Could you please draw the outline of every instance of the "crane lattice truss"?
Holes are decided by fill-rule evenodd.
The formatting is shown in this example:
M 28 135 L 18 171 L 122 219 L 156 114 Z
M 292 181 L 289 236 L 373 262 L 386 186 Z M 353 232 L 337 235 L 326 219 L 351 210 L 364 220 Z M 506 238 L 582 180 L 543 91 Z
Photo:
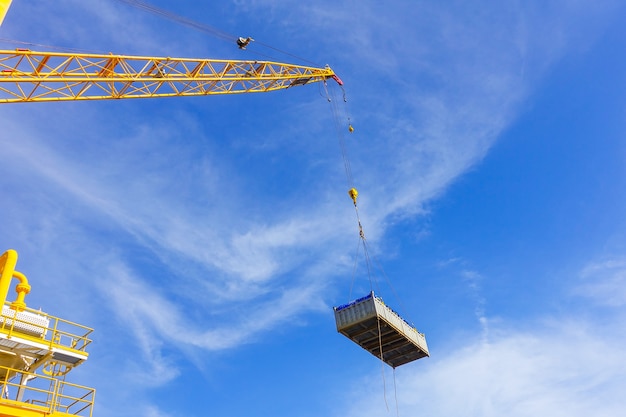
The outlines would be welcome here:
M 267 92 L 324 80 L 336 76 L 329 67 L 318 68 L 263 61 L 247 61 L 128 56 L 119 55 L 40 52 L 19 50 L 0 50 L 0 103 L 138 98 Z

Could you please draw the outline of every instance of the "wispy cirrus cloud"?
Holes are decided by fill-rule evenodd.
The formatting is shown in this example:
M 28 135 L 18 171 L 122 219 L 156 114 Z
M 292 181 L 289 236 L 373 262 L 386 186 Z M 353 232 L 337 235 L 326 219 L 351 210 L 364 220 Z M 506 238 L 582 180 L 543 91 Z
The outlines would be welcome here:
M 579 286 L 574 289 L 574 293 L 580 296 L 590 299 L 597 304 L 612 307 L 621 307 L 626 305 L 626 260 L 622 256 L 591 263 L 585 267 L 581 273 L 581 281 Z
M 405 14 L 402 9 L 392 10 L 381 22 L 375 8 L 359 8 L 362 18 L 356 24 L 357 38 L 332 36 L 338 42 L 354 42 L 352 63 L 368 62 L 367 70 L 361 65 L 350 66 L 357 103 L 352 109 L 363 122 L 366 147 L 352 144 L 354 171 L 365 185 L 362 214 L 369 238 L 383 237 L 389 216 L 416 216 L 424 204 L 444 191 L 449 184 L 484 156 L 501 131 L 511 122 L 537 79 L 568 49 L 567 40 L 580 16 L 561 22 L 561 37 L 539 39 L 530 29 L 541 22 L 532 10 L 510 10 L 499 20 L 491 18 L 504 10 L 503 5 L 471 15 L 445 12 L 435 6 L 422 5 L 420 13 Z M 222 299 L 251 299 L 269 292 L 273 281 L 302 267 L 316 269 L 321 262 L 308 262 L 297 252 L 306 251 L 324 260 L 320 247 L 340 238 L 336 228 L 353 221 L 336 212 L 331 204 L 311 208 L 300 205 L 291 210 L 280 210 L 262 221 L 247 219 L 245 208 L 219 197 L 244 192 L 244 182 L 237 182 L 236 163 L 222 162 L 205 147 L 203 160 L 194 160 L 192 147 L 185 150 L 169 138 L 181 136 L 177 115 L 152 126 L 145 124 L 126 133 L 129 142 L 114 142 L 111 156 L 98 154 L 86 148 L 77 160 L 75 153 L 67 157 L 35 139 L 30 146 L 11 144 L 7 149 L 22 158 L 24 164 L 75 199 L 74 203 L 88 206 L 141 245 L 149 248 L 169 265 L 185 259 L 198 263 L 221 286 L 206 286 Z M 342 30 L 334 25 L 353 11 L 348 5 L 336 10 L 333 18 L 313 20 L 337 34 Z M 418 40 L 415 54 L 405 54 L 406 38 Z M 367 96 L 373 92 L 399 89 L 404 94 Z M 255 202 L 269 213 L 276 199 Z M 392 24 L 395 19 L 417 19 L 413 25 Z M 195 201 L 186 197 L 206 192 L 206 198 Z M 303 283 L 295 281 L 286 291 L 294 290 Z M 197 175 L 211 186 L 201 188 Z M 402 57 L 402 64 L 384 57 Z M 216 184 L 215 176 L 231 180 Z M 280 197 L 293 199 L 293 190 Z M 145 319 L 158 323 L 155 317 L 146 314 Z M 115 13 L 107 10 L 107 20 Z M 197 178 L 183 174 L 192 171 Z M 159 153 L 150 152 L 157 145 Z M 138 283 L 148 278 L 136 277 Z M 376 55 L 384 49 L 388 54 Z
M 503 415 L 526 416 L 533 414 L 580 417 L 591 414 L 605 417 L 622 414 L 626 409 L 626 402 L 620 393 L 625 387 L 626 367 L 621 359 L 625 353 L 623 340 L 607 339 L 592 323 L 574 319 L 566 319 L 544 323 L 534 323 L 531 330 L 505 329 L 501 327 L 492 333 L 489 343 L 471 340 L 459 347 L 450 346 L 443 356 L 435 356 L 421 363 L 400 368 L 396 371 L 398 407 L 401 415 L 412 416 L 428 415 L 435 416 L 499 416 Z M 369 387 L 363 396 L 354 394 L 350 399 L 353 405 L 347 415 L 375 416 L 385 412 L 380 376 L 373 375 L 364 384 Z M 388 388 L 386 394 L 390 407 L 395 407 L 394 398 Z
M 621 393 L 626 387 L 626 365 L 622 359 L 626 352 L 626 333 L 622 331 L 624 324 L 624 274 L 626 263 L 620 256 L 590 263 L 580 271 L 580 281 L 569 283 L 561 296 L 564 305 L 580 296 L 593 300 L 595 304 L 581 304 L 558 315 L 546 313 L 528 321 L 491 320 L 482 308 L 486 300 L 480 295 L 481 277 L 475 271 L 465 270 L 462 273 L 470 287 L 468 297 L 478 297 L 476 315 L 490 322 L 488 338 L 470 332 L 461 338 L 449 338 L 458 344 L 439 346 L 439 355 L 433 354 L 431 358 L 399 368 L 393 376 L 396 390 L 391 396 L 388 372 L 386 386 L 377 374 L 367 375 L 361 383 L 368 389 L 355 391 L 342 415 L 378 415 L 397 406 L 401 415 L 416 416 L 425 414 L 436 416 L 485 416 L 545 414 L 560 416 L 585 416 L 591 414 L 606 417 L 623 414 L 626 410 L 626 400 Z M 451 259 L 445 266 L 458 263 L 459 259 Z M 610 315 L 605 315 L 607 306 L 612 309 Z

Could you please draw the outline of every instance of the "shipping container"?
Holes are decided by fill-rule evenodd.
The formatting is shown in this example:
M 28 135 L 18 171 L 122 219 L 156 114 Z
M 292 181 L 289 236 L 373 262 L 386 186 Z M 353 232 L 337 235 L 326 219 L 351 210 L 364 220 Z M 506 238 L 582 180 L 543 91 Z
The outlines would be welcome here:
M 366 296 L 344 305 L 334 308 L 336 324 L 338 331 L 363 348 L 382 360 L 393 368 L 421 358 L 429 356 L 426 340 L 424 334 L 420 333 L 398 314 L 386 305 L 381 298 L 372 292 Z

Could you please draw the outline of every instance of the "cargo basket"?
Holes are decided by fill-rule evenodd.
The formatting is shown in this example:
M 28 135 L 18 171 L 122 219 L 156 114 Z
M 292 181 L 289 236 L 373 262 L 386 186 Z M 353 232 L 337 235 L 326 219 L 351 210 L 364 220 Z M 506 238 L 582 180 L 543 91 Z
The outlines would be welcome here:
M 429 356 L 425 336 L 418 331 L 389 307 L 385 305 L 381 298 L 372 293 L 347 304 L 334 308 L 336 324 L 338 331 L 363 348 L 382 360 L 393 368 L 421 358 Z

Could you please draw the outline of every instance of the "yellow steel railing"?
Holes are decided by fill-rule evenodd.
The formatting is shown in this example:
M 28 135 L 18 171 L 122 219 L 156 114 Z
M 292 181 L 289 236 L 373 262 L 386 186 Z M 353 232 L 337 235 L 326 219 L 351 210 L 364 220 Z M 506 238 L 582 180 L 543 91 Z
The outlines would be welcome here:
M 12 303 L 6 302 L 0 316 L 0 333 L 5 334 L 9 339 L 13 336 L 46 345 L 50 348 L 61 348 L 68 349 L 86 354 L 86 348 L 92 341 L 89 337 L 94 329 L 56 317 L 50 315 L 37 310 L 26 308 L 22 311 L 13 310 L 8 307 Z
M 13 415 L 17 416 L 24 415 L 43 416 L 61 414 L 84 417 L 91 417 L 95 398 L 95 389 L 69 383 L 59 379 L 2 366 L 0 366 L 0 374 L 5 375 L 0 381 L 0 415 Z

